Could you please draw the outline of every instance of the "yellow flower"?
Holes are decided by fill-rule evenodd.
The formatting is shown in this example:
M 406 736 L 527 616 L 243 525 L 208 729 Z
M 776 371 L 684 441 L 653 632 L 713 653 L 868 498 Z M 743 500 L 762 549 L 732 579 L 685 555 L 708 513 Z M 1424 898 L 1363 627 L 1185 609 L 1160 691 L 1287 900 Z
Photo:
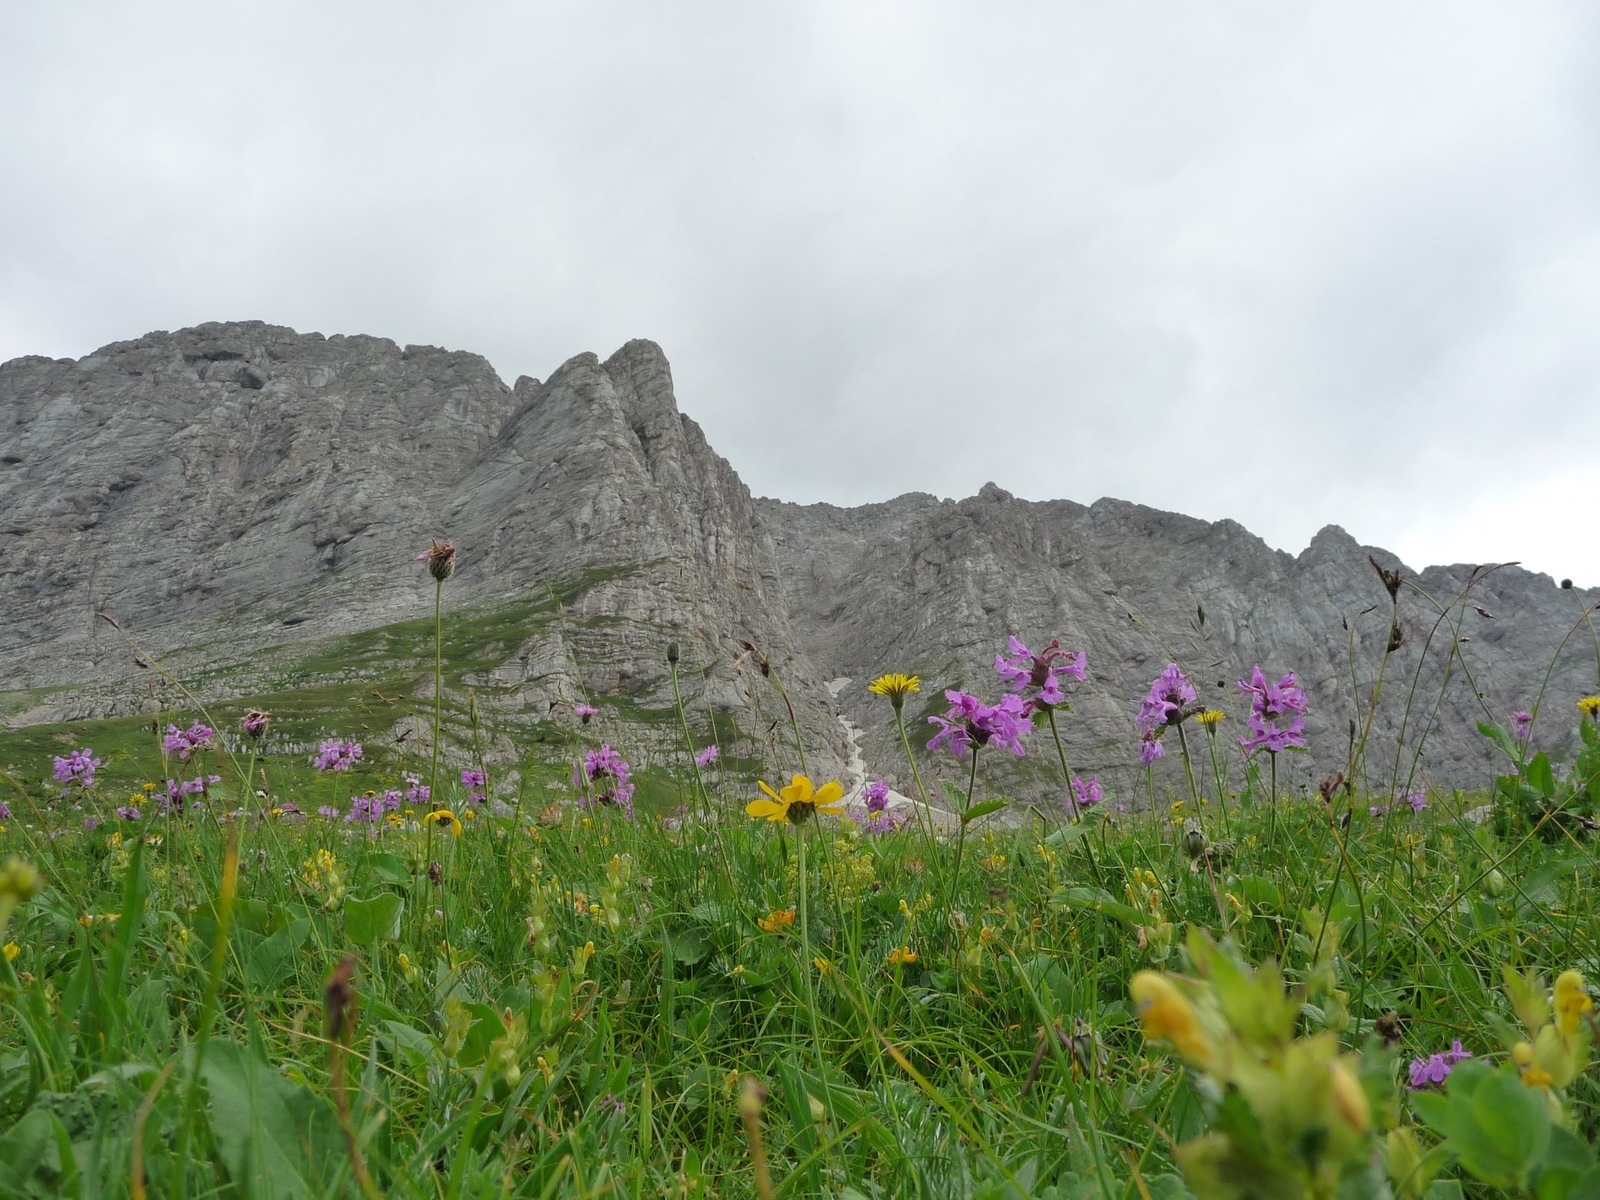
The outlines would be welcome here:
M 462 813 L 462 820 L 469 821 L 475 820 L 476 815 L 474 810 L 468 809 Z
M 7 961 L 14 961 L 20 954 L 20 946 L 14 941 L 8 941 L 0 950 L 4 955 Z
M 1600 722 L 1600 695 L 1592 695 L 1582 698 L 1577 702 L 1577 706 L 1581 713 Z
M 1165 1038 L 1193 1065 L 1204 1068 L 1210 1064 L 1214 1053 L 1212 1045 L 1202 1029 L 1196 1012 L 1191 1002 L 1167 977 L 1157 972 L 1145 970 L 1135 973 L 1130 982 L 1130 994 L 1142 1023 L 1144 1035 L 1149 1040 Z
M 918 953 L 903 945 L 892 950 L 887 957 L 887 963 L 892 966 L 900 966 L 916 962 L 918 957 Z
M 1553 1076 L 1535 1063 L 1534 1047 L 1525 1041 L 1519 1041 L 1513 1046 L 1511 1057 L 1519 1069 L 1522 1081 L 1528 1088 L 1549 1086 L 1553 1081 Z
M 448 809 L 440 809 L 431 812 L 424 816 L 423 824 L 439 824 L 448 826 L 453 836 L 460 836 L 462 829 L 461 821 Z
M 1197 714 L 1192 719 L 1209 730 L 1217 724 L 1220 720 L 1225 719 L 1226 714 L 1220 710 L 1208 709 Z
M 901 710 L 906 696 L 920 691 L 919 677 L 902 673 L 891 673 L 880 676 L 868 686 L 869 692 L 887 697 L 897 712 Z
M 771 911 L 767 916 L 758 920 L 758 924 L 762 930 L 770 934 L 777 934 L 793 925 L 797 911 L 793 908 Z
M 1002 853 L 996 852 L 988 855 L 981 860 L 981 866 L 986 870 L 993 872 L 1004 870 L 1007 865 L 1007 856 Z
M 807 776 L 795 774 L 790 784 L 775 793 L 763 780 L 759 785 L 770 799 L 758 799 L 747 805 L 746 812 L 753 817 L 777 821 L 787 820 L 794 825 L 802 825 L 818 813 L 836 814 L 842 811 L 843 789 L 837 781 L 829 781 L 817 790 Z
M 1593 1001 L 1585 989 L 1583 976 L 1579 972 L 1568 970 L 1556 979 L 1553 995 L 1557 1026 L 1563 1037 L 1569 1037 L 1576 1032 L 1583 1016 L 1593 1008 Z
M 825 957 L 818 955 L 813 958 L 813 964 L 821 976 L 826 977 L 833 973 L 834 968 L 832 963 Z

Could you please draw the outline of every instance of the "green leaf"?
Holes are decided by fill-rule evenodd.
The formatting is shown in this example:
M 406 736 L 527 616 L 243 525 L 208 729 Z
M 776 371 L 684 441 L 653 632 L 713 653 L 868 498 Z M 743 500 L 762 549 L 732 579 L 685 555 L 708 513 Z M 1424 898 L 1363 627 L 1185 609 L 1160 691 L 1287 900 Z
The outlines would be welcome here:
M 215 1039 L 209 1045 L 201 1070 L 211 1101 L 210 1110 L 220 1156 L 240 1194 L 259 1200 L 298 1200 L 326 1194 L 328 1183 L 343 1166 L 343 1145 L 337 1121 L 328 1103 L 305 1087 L 296 1085 L 236 1042 Z
M 967 797 L 966 793 L 949 780 L 940 780 L 940 784 L 948 803 L 953 811 L 959 813 L 967 807 Z
M 1055 847 L 1071 844 L 1085 836 L 1090 832 L 1091 828 L 1086 822 L 1079 821 L 1070 824 L 1064 825 L 1050 833 L 1044 840 L 1046 844 Z
M 369 899 L 346 899 L 343 909 L 347 936 L 358 945 L 370 945 L 384 939 L 393 940 L 399 938 L 404 899 L 396 893 L 385 892 Z
M 1051 906 L 1073 908 L 1097 912 L 1123 920 L 1134 926 L 1142 926 L 1153 919 L 1140 910 L 1114 900 L 1112 896 L 1101 889 L 1088 887 L 1057 888 L 1050 897 Z
M 1528 764 L 1525 770 L 1525 779 L 1545 798 L 1553 797 L 1555 791 L 1555 781 L 1550 762 L 1545 752 L 1539 751 Z
M 1004 799 L 996 799 L 973 806 L 960 814 L 961 823 L 965 825 L 1002 810 L 1007 806 L 1008 801 Z
M 411 874 L 404 857 L 398 853 L 388 852 L 374 852 L 367 857 L 366 862 L 380 880 L 390 884 L 405 885 L 411 883 Z

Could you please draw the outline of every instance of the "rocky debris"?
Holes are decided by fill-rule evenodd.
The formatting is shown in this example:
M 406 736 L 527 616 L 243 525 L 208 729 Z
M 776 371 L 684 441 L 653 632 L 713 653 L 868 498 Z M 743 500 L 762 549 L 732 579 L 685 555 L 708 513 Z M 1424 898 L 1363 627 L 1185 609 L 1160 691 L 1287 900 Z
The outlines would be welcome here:
M 995 694 L 993 658 L 1009 634 L 1088 650 L 1090 674 L 1062 722 L 1073 767 L 1142 796 L 1131 718 L 1147 682 L 1173 657 L 1238 721 L 1235 681 L 1258 661 L 1270 675 L 1297 670 L 1311 700 L 1311 752 L 1279 764 L 1295 789 L 1346 765 L 1350 719 L 1362 720 L 1389 629 L 1388 595 L 1367 557 L 1399 564 L 1330 526 L 1299 556 L 1274 551 L 1233 521 L 1209 523 L 1113 500 L 1025 502 L 992 483 L 962 502 L 914 494 L 854 509 L 757 500 L 676 403 L 669 364 L 655 343 L 633 340 L 606 360 L 581 353 L 542 381 L 524 377 L 508 388 L 480 356 L 362 336 L 328 337 L 247 321 L 209 325 L 112 344 L 78 361 L 25 357 L 0 365 L 0 593 L 7 721 L 38 722 L 142 711 L 151 687 L 122 634 L 95 614 L 107 613 L 167 666 L 212 694 L 250 694 L 268 675 L 254 664 L 310 658 L 330 640 L 432 615 L 432 580 L 409 559 L 434 535 L 455 541 L 462 567 L 445 589 L 451 611 L 489 612 L 543 596 L 564 598 L 556 618 L 506 632 L 466 681 L 510 735 L 585 696 L 616 698 L 624 711 L 661 712 L 672 702 L 666 642 L 681 644 L 681 680 L 697 720 L 719 713 L 782 770 L 791 769 L 785 687 L 816 773 L 884 777 L 902 794 L 914 791 L 884 703 L 864 688 L 881 671 L 918 671 L 927 691 L 906 708 L 915 735 L 946 685 Z M 1376 779 L 1411 775 L 1414 757 L 1432 782 L 1481 787 L 1494 763 L 1474 724 L 1531 705 L 1557 645 L 1592 596 L 1511 566 L 1485 573 L 1461 565 L 1416 572 L 1402 565 L 1401 645 L 1389 663 L 1368 759 Z M 1574 638 L 1557 661 L 1545 702 L 1554 749 L 1572 737 L 1571 699 L 1595 689 L 1594 657 Z M 1053 747 L 1036 731 L 1036 754 L 996 777 L 1018 800 L 1047 807 L 1059 802 Z M 1156 767 L 1158 790 L 1182 780 L 1174 755 Z M 665 757 L 671 734 L 639 733 Z M 1216 747 L 1232 755 L 1233 733 L 1224 722 Z

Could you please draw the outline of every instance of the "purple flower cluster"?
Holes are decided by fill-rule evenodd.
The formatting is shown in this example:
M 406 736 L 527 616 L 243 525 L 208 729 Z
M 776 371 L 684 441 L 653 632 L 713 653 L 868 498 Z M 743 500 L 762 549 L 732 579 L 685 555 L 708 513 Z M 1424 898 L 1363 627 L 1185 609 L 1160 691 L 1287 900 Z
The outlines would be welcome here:
M 1533 719 L 1532 713 L 1525 711 L 1517 711 L 1512 715 L 1513 727 L 1513 735 L 1518 741 L 1526 740 L 1530 732 Z
M 9 820 L 12 816 L 11 810 L 8 804 L 0 801 L 0 820 Z
M 1066 803 L 1069 815 L 1075 819 L 1080 819 L 1088 809 L 1100 803 L 1104 797 L 1103 789 L 1097 778 L 1092 777 L 1086 781 L 1076 776 L 1071 779 L 1071 784 L 1067 794 Z
M 579 703 L 574 706 L 574 713 L 584 724 L 588 724 L 591 719 L 598 714 L 599 710 L 595 707 L 585 703 Z
M 860 821 L 860 827 L 864 833 L 880 836 L 897 832 L 906 822 L 907 818 L 890 810 L 888 806 L 889 796 L 889 786 L 880 779 L 865 784 L 860 793 L 868 815 Z
M 166 780 L 166 791 L 158 797 L 159 811 L 163 814 L 181 814 L 188 806 L 197 809 L 203 807 L 201 803 L 187 798 L 197 796 L 205 796 L 210 785 L 221 782 L 221 775 L 200 775 L 185 781 Z
M 580 808 L 595 805 L 610 805 L 626 809 L 631 813 L 635 787 L 631 782 L 631 767 L 618 753 L 606 744 L 597 751 L 593 750 L 586 752 L 582 767 L 583 773 L 592 788 L 591 794 L 579 800 Z
M 1305 749 L 1304 716 L 1308 710 L 1305 696 L 1293 672 L 1286 673 L 1277 683 L 1269 683 L 1258 666 L 1253 668 L 1251 681 L 1238 680 L 1238 687 L 1251 698 L 1251 711 L 1247 719 L 1250 735 L 1239 739 L 1247 757 L 1262 749 L 1274 754 L 1290 748 Z
M 1136 722 L 1140 732 L 1141 763 L 1147 767 L 1165 755 L 1160 739 L 1166 727 L 1177 725 L 1192 713 L 1197 697 L 1191 678 L 1174 663 L 1170 663 L 1152 683 L 1146 696 L 1141 702 Z
M 359 742 L 333 740 L 321 744 L 318 755 L 312 764 L 317 771 L 348 771 L 363 755 L 363 747 Z
M 87 747 L 73 751 L 67 756 L 55 756 L 54 761 L 54 781 L 67 785 L 75 783 L 85 788 L 94 786 L 95 771 L 103 764 L 103 760 L 93 757 L 93 750 Z
M 695 754 L 694 760 L 698 768 L 705 768 L 717 761 L 720 752 L 717 745 L 713 744 L 702 749 Z
M 483 803 L 487 795 L 487 777 L 485 771 L 467 768 L 459 772 L 462 785 L 468 789 L 468 803 Z
M 1026 754 L 1021 739 L 1029 727 L 1026 706 L 1019 696 L 1009 693 L 993 706 L 983 704 L 974 696 L 954 690 L 947 690 L 944 697 L 951 706 L 943 716 L 929 716 L 928 722 L 940 728 L 928 744 L 930 751 L 945 743 L 957 759 L 963 758 L 969 746 L 975 749 L 990 745 L 1011 750 L 1018 757 Z
M 996 655 L 995 668 L 1003 683 L 1017 694 L 1030 686 L 1039 690 L 1028 702 L 1028 711 L 1053 708 L 1065 703 L 1065 696 L 1060 689 L 1061 676 L 1070 677 L 1081 682 L 1086 679 L 1086 652 L 1070 652 L 1061 650 L 1059 638 L 1054 639 L 1036 655 L 1015 636 L 1010 636 L 1008 645 L 1009 655 Z
M 119 820 L 134 822 L 140 820 L 141 816 L 141 811 L 138 806 L 118 806 L 115 811 L 116 815 Z
M 390 789 L 381 794 L 369 793 L 352 797 L 350 809 L 343 817 L 345 824 L 360 824 L 379 825 L 387 814 L 400 811 L 405 801 L 405 795 L 398 790 Z
M 1465 1051 L 1460 1040 L 1454 1039 L 1450 1050 L 1423 1058 L 1414 1059 L 1409 1066 L 1409 1086 L 1413 1091 L 1442 1086 L 1458 1062 L 1474 1057 L 1470 1052 Z
M 175 725 L 169 724 L 165 735 L 162 740 L 162 753 L 167 756 L 175 756 L 181 760 L 187 761 L 191 754 L 201 749 L 208 748 L 215 731 L 197 720 L 186 730 L 181 730 Z
M 1425 789 L 1418 785 L 1405 798 L 1404 803 L 1409 806 L 1413 813 L 1421 813 L 1428 808 Z M 1388 805 L 1375 805 L 1369 807 L 1369 814 L 1375 818 L 1381 818 L 1390 814 L 1392 808 Z

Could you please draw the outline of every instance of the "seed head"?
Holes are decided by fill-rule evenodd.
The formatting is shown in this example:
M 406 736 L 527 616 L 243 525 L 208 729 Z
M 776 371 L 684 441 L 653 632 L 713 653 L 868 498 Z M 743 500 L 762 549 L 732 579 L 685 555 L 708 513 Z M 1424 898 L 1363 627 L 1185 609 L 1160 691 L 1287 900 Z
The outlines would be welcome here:
M 421 561 L 426 563 L 429 572 L 437 581 L 442 582 L 450 578 L 455 569 L 457 555 L 453 544 L 447 541 L 443 543 L 430 537 L 430 548 L 415 556 L 413 561 Z

